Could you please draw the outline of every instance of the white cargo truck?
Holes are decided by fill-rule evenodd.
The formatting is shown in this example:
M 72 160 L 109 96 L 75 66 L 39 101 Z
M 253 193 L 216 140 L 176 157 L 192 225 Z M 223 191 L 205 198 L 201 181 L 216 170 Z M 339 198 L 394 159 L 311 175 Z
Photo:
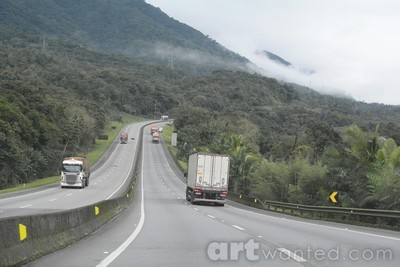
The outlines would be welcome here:
M 215 205 L 224 206 L 226 197 L 228 192 L 229 174 L 229 158 L 228 156 L 213 154 L 197 153 L 189 156 L 188 171 L 187 180 L 186 199 L 192 203 L 201 202 L 213 202 Z
M 68 187 L 77 187 L 84 188 L 85 186 L 89 186 L 89 182 L 90 172 L 88 160 L 84 157 L 75 156 L 77 157 L 68 157 L 64 159 L 62 163 L 61 174 L 61 188 Z

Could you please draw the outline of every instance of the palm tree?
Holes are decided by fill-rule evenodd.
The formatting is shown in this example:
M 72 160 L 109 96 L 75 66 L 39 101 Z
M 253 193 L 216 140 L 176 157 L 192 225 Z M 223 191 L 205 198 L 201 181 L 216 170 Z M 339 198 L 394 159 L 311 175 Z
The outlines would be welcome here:
M 370 175 L 370 179 L 374 187 L 374 191 L 380 203 L 379 207 L 383 209 L 400 209 L 400 148 L 393 139 L 386 139 L 388 140 L 381 139 L 380 146 L 377 153 L 376 171 Z
M 220 152 L 229 155 L 230 159 L 230 190 L 236 193 L 239 191 L 242 193 L 247 194 L 250 192 L 250 182 L 249 177 L 253 170 L 259 158 L 258 154 L 251 149 L 247 141 L 240 135 L 234 135 L 226 133 L 221 134 L 219 148 Z

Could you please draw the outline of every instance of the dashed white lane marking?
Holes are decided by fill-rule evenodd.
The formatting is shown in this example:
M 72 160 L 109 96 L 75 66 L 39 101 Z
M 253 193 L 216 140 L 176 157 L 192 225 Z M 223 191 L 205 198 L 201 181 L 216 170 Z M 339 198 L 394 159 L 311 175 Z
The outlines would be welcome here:
M 72 193 L 70 193 L 66 195 L 67 197 L 72 196 Z
M 194 210 L 199 211 L 199 209 L 198 208 L 194 208 Z
M 206 215 L 209 217 L 214 219 L 217 218 L 211 215 Z
M 55 197 L 54 199 L 50 199 L 49 202 L 52 202 L 57 200 Z
M 25 208 L 33 206 L 34 205 L 30 204 L 28 205 L 27 205 L 19 207 L 19 208 L 23 209 L 21 208 Z
M 306 260 L 305 259 L 290 251 L 284 248 L 278 248 L 278 250 L 287 255 L 291 258 L 298 262 L 306 262 Z
M 233 225 L 231 226 L 239 230 L 244 231 L 245 229 L 241 227 L 236 225 Z

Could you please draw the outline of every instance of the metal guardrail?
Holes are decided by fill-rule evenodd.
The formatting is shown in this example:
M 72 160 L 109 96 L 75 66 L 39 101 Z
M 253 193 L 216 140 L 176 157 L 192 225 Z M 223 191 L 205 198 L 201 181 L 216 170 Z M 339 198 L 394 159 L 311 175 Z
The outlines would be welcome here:
M 263 209 L 273 211 L 295 215 L 302 216 L 306 213 L 310 213 L 314 217 L 331 219 L 335 219 L 358 222 L 379 225 L 386 225 L 400 229 L 400 211 L 392 210 L 365 209 L 328 206 L 316 206 L 299 204 L 270 201 L 263 201 L 256 197 L 229 192 L 228 198 L 237 202 Z

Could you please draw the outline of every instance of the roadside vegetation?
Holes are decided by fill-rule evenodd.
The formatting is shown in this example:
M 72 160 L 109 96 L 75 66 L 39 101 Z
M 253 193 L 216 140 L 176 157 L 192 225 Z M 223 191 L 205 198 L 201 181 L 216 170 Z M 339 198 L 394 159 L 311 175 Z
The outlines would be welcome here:
M 313 128 L 299 136 L 297 141 L 287 152 L 288 157 L 263 156 L 258 147 L 252 140 L 251 127 L 246 127 L 246 134 L 237 134 L 228 128 L 230 124 L 225 118 L 217 116 L 205 116 L 197 109 L 195 113 L 188 110 L 174 113 L 174 130 L 178 135 L 178 141 L 177 151 L 173 153 L 181 161 L 186 161 L 189 155 L 196 152 L 209 152 L 229 155 L 231 161 L 229 190 L 235 193 L 247 195 L 252 195 L 264 200 L 295 203 L 311 205 L 333 205 L 329 200 L 329 195 L 334 191 L 339 191 L 339 206 L 375 209 L 385 209 L 400 210 L 400 147 L 394 139 L 379 135 L 379 123 L 372 134 L 356 125 L 345 127 L 339 132 L 334 129 Z

